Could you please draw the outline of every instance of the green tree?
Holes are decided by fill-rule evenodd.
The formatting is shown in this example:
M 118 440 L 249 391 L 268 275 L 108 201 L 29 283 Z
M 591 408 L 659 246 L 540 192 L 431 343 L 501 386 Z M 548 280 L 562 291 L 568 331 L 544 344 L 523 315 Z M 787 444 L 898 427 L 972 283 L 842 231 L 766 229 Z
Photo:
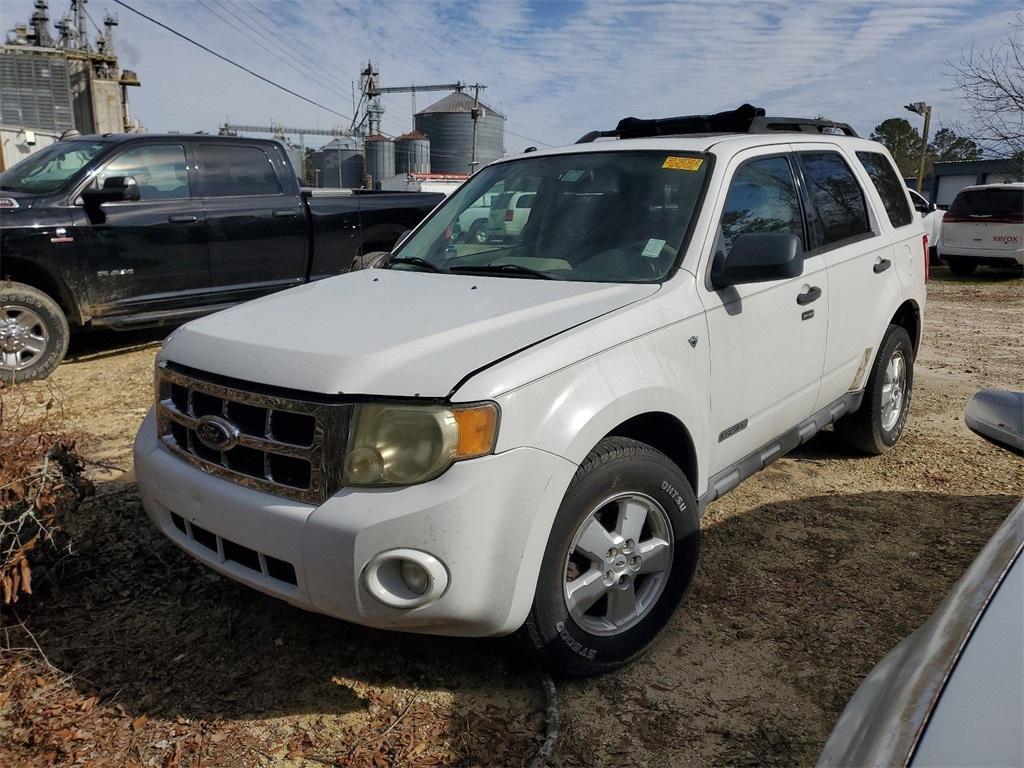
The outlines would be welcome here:
M 905 118 L 889 118 L 876 126 L 871 134 L 870 138 L 883 144 L 890 152 L 897 164 L 900 173 L 905 177 L 916 176 L 922 145 L 921 137 L 917 130 Z
M 968 161 L 980 159 L 984 150 L 974 140 L 959 136 L 952 130 L 948 128 L 941 128 L 935 135 L 929 146 L 930 162 Z

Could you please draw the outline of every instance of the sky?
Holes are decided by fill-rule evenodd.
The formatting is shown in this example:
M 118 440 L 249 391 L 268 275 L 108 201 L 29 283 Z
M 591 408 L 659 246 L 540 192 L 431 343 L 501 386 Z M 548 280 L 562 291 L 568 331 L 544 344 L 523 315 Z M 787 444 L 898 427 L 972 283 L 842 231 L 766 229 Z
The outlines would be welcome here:
M 919 127 L 920 119 L 901 108 L 911 100 L 933 104 L 933 127 L 951 126 L 963 118 L 947 64 L 967 48 L 988 49 L 1001 41 L 1020 6 L 1018 0 L 813 0 L 738 0 L 657 2 L 615 0 L 124 0 L 130 5 L 261 74 L 341 114 L 321 109 L 262 83 L 108 0 L 88 0 L 87 12 L 99 24 L 107 11 L 119 17 L 114 43 L 123 67 L 135 70 L 143 85 L 130 91 L 132 112 L 150 132 L 216 130 L 223 122 L 329 128 L 347 124 L 352 115 L 352 84 L 369 58 L 379 69 L 383 86 L 462 81 L 487 84 L 480 99 L 506 115 L 506 149 L 566 144 L 593 129 L 608 129 L 624 116 L 653 117 L 714 112 L 750 102 L 776 115 L 825 116 L 852 124 L 863 136 L 887 117 L 903 116 Z M 383 131 L 396 136 L 413 127 L 410 95 L 386 95 Z M 0 0 L 0 25 L 3 31 L 30 18 L 33 0 Z M 68 0 L 50 0 L 50 16 L 56 20 L 67 10 Z M 445 94 L 417 93 L 418 110 Z

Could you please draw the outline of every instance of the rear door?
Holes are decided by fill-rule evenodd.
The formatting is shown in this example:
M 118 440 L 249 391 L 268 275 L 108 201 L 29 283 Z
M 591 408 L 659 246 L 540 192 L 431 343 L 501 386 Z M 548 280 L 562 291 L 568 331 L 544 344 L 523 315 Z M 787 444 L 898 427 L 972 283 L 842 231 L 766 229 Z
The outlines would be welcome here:
M 871 183 L 857 162 L 837 146 L 830 144 L 801 144 L 796 147 L 804 192 L 812 212 L 810 222 L 814 252 L 824 258 L 831 288 L 829 308 L 829 328 L 822 383 L 816 409 L 824 408 L 846 393 L 860 388 L 883 333 L 898 304 L 893 304 L 902 292 L 895 267 L 893 249 L 873 204 L 869 205 L 864 185 Z M 901 192 L 910 226 L 914 226 L 920 248 L 920 227 L 911 216 L 905 194 Z
M 207 303 L 210 290 L 209 256 L 205 236 L 204 213 L 201 201 L 195 194 L 195 175 L 190 171 L 186 142 L 130 144 L 110 157 L 89 184 L 101 186 L 108 177 L 131 176 L 137 181 L 140 200 L 104 203 L 98 211 L 77 210 L 75 238 L 85 266 L 88 298 L 94 317 L 168 310 Z
M 963 190 L 958 194 L 942 222 L 943 254 L 956 256 L 960 248 L 966 255 L 973 255 L 976 250 L 992 251 L 991 257 L 1012 256 L 1024 247 L 1024 187 L 992 187 Z
M 308 236 L 304 205 L 298 193 L 297 182 L 287 175 L 293 172 L 273 146 L 261 143 L 207 142 L 197 141 L 195 147 L 209 240 L 211 288 L 219 301 L 241 301 L 305 282 L 308 266 Z

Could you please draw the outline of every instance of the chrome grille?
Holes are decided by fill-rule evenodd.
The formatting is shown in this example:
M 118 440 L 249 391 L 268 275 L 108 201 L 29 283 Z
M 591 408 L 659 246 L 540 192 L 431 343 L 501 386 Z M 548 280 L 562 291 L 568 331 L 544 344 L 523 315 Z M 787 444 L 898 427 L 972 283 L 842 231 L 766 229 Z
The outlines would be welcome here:
M 263 393 L 240 388 L 179 370 L 161 362 L 157 368 L 157 399 L 156 410 L 158 433 L 164 446 L 174 454 L 209 473 L 236 483 L 280 496 L 314 504 L 320 504 L 341 488 L 342 460 L 352 406 Z M 232 438 L 223 450 L 213 447 L 199 437 L 196 430 L 212 419 L 230 427 Z

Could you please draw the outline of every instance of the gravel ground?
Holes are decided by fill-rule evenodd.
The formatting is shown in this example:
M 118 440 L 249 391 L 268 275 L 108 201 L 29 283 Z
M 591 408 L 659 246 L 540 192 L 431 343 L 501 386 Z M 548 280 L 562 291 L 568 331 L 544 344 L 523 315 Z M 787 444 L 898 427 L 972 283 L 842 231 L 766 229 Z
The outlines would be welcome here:
M 698 580 L 686 603 L 648 655 L 622 672 L 587 681 L 556 680 L 557 704 L 545 695 L 544 679 L 518 667 L 509 643 L 387 634 L 304 613 L 206 572 L 151 530 L 136 497 L 130 466 L 130 442 L 150 400 L 157 334 L 100 335 L 76 340 L 73 356 L 48 382 L 26 385 L 7 397 L 55 398 L 92 467 L 99 491 L 75 523 L 76 549 L 37 586 L 35 602 L 19 609 L 33 637 L 7 619 L 6 652 L 0 655 L 0 763 L 128 765 L 343 765 L 533 764 L 557 722 L 552 765 L 811 765 L 838 715 L 863 676 L 901 638 L 925 620 L 1024 492 L 1021 461 L 977 439 L 963 426 L 962 411 L 971 393 L 984 386 L 1023 389 L 1022 280 L 997 272 L 959 280 L 939 268 L 930 284 L 924 344 L 917 363 L 911 416 L 900 446 L 882 458 L 851 457 L 827 431 L 708 508 Z M 42 667 L 40 649 L 54 669 Z

